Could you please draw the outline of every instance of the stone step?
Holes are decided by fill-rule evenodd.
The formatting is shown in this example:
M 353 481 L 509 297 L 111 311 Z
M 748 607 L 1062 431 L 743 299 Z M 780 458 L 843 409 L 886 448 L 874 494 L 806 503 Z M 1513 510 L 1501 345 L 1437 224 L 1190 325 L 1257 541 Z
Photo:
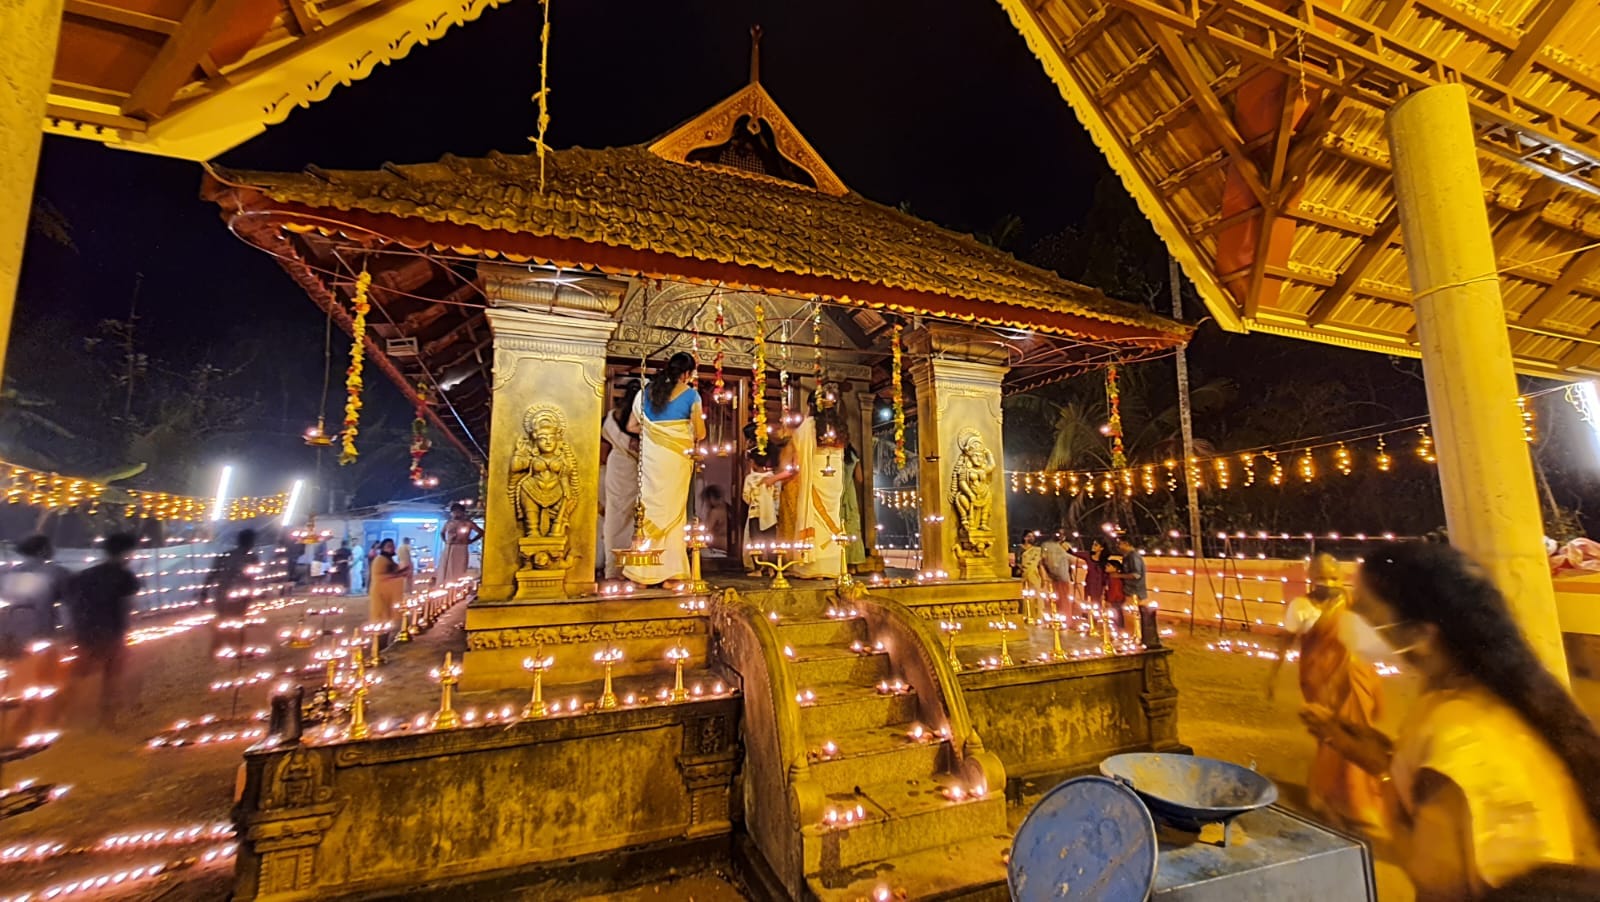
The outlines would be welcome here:
M 807 738 L 808 748 L 847 733 L 899 725 L 909 726 L 917 712 L 917 698 L 911 691 L 896 695 L 882 695 L 863 685 L 826 683 L 811 687 L 797 686 L 800 692 L 811 691 L 815 696 L 815 701 L 800 704 L 801 722 Z
M 776 624 L 780 642 L 794 646 L 830 646 L 847 649 L 854 640 L 870 645 L 865 622 L 860 619 L 841 619 L 826 618 L 822 619 L 791 620 L 783 619 Z
M 1007 856 L 1012 840 L 1004 836 L 985 836 L 892 858 L 868 866 L 808 876 L 808 890 L 818 902 L 856 902 L 863 899 L 887 898 L 974 902 L 1008 902 L 1010 897 L 1006 882 Z
M 807 750 L 811 757 L 810 773 L 826 793 L 850 793 L 863 786 L 931 775 L 937 772 L 944 747 L 944 742 L 930 732 L 923 741 L 912 740 L 909 729 L 903 726 L 881 727 L 822 738 Z M 837 752 L 828 758 L 822 751 L 823 742 L 833 741 Z
M 884 680 L 893 679 L 893 670 L 889 655 L 884 652 L 858 653 L 850 649 L 831 646 L 785 646 L 785 655 L 791 673 L 797 686 L 809 686 L 838 683 L 871 687 Z
M 824 823 L 806 826 L 806 874 L 828 873 L 979 838 L 1008 836 L 1003 791 L 953 801 L 944 794 L 944 787 L 953 783 L 949 778 L 927 777 L 862 786 L 860 792 L 830 794 L 823 811 L 833 810 L 841 816 L 833 827 Z M 845 811 L 857 811 L 861 820 L 849 826 L 841 826 Z

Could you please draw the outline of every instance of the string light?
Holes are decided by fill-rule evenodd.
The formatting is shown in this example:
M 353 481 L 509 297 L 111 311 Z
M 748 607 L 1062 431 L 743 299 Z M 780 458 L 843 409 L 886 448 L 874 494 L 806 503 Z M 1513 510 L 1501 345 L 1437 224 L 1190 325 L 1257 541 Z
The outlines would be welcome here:
M 1342 441 L 1337 447 L 1335 451 L 1335 465 L 1341 474 L 1345 476 L 1351 475 L 1353 468 L 1353 461 L 1351 452 Z
M 1225 457 L 1219 457 L 1214 460 L 1214 468 L 1216 475 L 1216 482 L 1219 489 L 1225 490 L 1230 487 L 1231 477 L 1229 466 L 1229 459 Z
M 1529 397 L 1520 395 L 1517 399 L 1517 405 L 1521 416 L 1523 436 L 1526 442 L 1532 444 L 1535 440 L 1535 433 L 1534 412 L 1529 403 Z
M 1254 486 L 1256 479 L 1255 469 L 1254 468 L 1256 455 L 1251 453 L 1245 453 L 1240 455 L 1244 479 L 1243 485 L 1246 487 Z
M 1427 426 L 1416 428 L 1419 438 L 1416 450 L 1417 457 L 1428 463 L 1435 463 L 1437 459 L 1433 440 Z
M 1280 487 L 1284 484 L 1285 476 L 1283 465 L 1275 452 L 1267 452 L 1264 454 L 1271 466 L 1271 470 L 1269 478 L 1271 485 Z
M 92 514 L 102 503 L 123 505 L 130 517 L 167 521 L 199 522 L 206 520 L 216 499 L 139 490 L 127 490 L 128 501 L 106 502 L 103 497 L 108 485 L 91 480 L 32 469 L 0 460 L 0 488 L 6 503 L 52 510 L 67 510 L 87 505 Z M 252 519 L 256 517 L 281 515 L 288 499 L 287 492 L 269 496 L 229 499 L 223 509 L 224 517 L 229 520 Z
M 1384 437 L 1379 437 L 1377 445 L 1377 453 L 1375 459 L 1375 463 L 1378 470 L 1385 473 L 1390 472 L 1393 462 L 1392 457 L 1386 452 L 1386 445 Z

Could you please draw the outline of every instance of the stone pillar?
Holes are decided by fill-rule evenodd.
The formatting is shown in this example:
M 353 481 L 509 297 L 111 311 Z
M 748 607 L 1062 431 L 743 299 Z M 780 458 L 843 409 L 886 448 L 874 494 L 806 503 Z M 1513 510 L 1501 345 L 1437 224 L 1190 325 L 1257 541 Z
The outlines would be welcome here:
M 625 285 L 602 278 L 558 283 L 518 265 L 480 264 L 480 277 L 492 306 L 487 310 L 495 348 L 482 585 L 466 616 L 467 650 L 460 689 L 465 692 L 527 687 L 531 681 L 521 662 L 538 650 L 556 660 L 544 679 L 553 692 L 562 685 L 599 680 L 601 672 L 592 659 L 597 650 L 616 649 L 624 654 L 614 671 L 617 678 L 671 672 L 665 651 L 681 645 L 690 651 L 693 663 L 706 660 L 706 618 L 684 613 L 678 596 L 596 598 L 594 577 L 600 491 L 598 479 L 606 352 Z M 564 537 L 529 536 L 515 504 L 515 479 L 524 474 L 540 430 L 549 430 L 552 423 L 561 425 L 553 459 L 576 472 L 575 502 L 567 518 Z
M 554 600 L 593 592 L 599 496 L 600 427 L 603 414 L 606 345 L 617 324 L 611 317 L 620 303 L 622 284 L 598 279 L 567 285 L 541 278 L 522 267 L 486 265 L 479 269 L 491 307 L 487 313 L 493 335 L 494 359 L 482 582 L 478 602 Z M 575 475 L 562 472 L 562 485 L 570 503 L 566 511 L 541 515 L 559 521 L 557 528 L 535 522 L 542 516 L 525 503 L 519 520 L 515 482 L 526 474 L 529 454 L 542 455 L 540 440 L 549 442 L 548 458 L 576 469 Z
M 1397 103 L 1387 116 L 1395 189 L 1409 271 L 1450 542 L 1486 567 L 1505 595 L 1522 630 L 1545 664 L 1564 682 L 1568 677 L 1544 543 L 1544 532 L 1529 454 L 1516 404 L 1518 393 L 1491 237 L 1465 89 L 1454 83 L 1418 91 Z
M 863 570 L 876 572 L 882 570 L 882 561 L 878 558 L 876 543 L 878 535 L 874 489 L 875 483 L 875 441 L 873 429 L 877 394 L 870 391 L 856 392 L 856 401 L 858 409 L 856 447 L 862 456 L 861 464 L 864 483 L 861 500 L 861 518 L 863 539 L 869 559 L 863 566 Z
M 42 125 L 45 116 L 63 10 L 63 0 L 0 0 L 0 34 L 5 35 L 5 53 L 0 58 L 0 111 L 0 372 L 3 372 L 29 220 L 42 138 Z
M 1006 354 L 984 333 L 958 326 L 936 325 L 915 329 L 906 338 L 907 351 L 912 357 L 911 374 L 916 391 L 922 530 L 923 568 L 944 570 L 961 579 L 1009 578 L 1007 551 L 1006 489 L 1003 465 L 1001 383 L 1008 369 Z M 958 479 L 971 476 L 974 467 L 987 468 L 987 505 L 979 495 L 978 508 L 964 515 L 956 500 Z

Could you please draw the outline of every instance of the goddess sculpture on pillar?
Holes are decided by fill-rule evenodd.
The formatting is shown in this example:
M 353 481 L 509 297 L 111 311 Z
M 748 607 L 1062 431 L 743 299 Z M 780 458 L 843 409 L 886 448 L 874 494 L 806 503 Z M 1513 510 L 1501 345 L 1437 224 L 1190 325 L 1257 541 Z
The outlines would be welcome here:
M 523 434 L 519 439 L 511 460 L 509 488 L 524 550 L 529 563 L 538 568 L 563 566 L 567 551 L 567 538 L 571 517 L 579 501 L 578 465 L 576 456 L 566 436 L 567 423 L 564 413 L 552 404 L 542 403 L 530 406 L 523 416 Z
M 967 428 L 960 433 L 957 440 L 958 456 L 953 469 L 951 499 L 958 523 L 958 556 L 965 558 L 986 557 L 994 539 L 990 526 L 992 507 L 992 478 L 996 465 L 995 458 L 975 429 Z

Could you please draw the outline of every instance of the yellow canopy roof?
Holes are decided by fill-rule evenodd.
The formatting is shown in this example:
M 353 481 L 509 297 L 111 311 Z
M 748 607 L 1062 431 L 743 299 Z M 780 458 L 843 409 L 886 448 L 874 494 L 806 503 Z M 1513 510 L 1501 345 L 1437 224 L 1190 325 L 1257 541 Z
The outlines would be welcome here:
M 1460 82 L 1468 88 L 1478 135 L 1483 191 L 1494 231 L 1513 353 L 1522 371 L 1547 377 L 1600 374 L 1600 215 L 1600 5 L 1591 0 L 1350 0 L 1312 3 L 1279 0 L 998 0 L 1224 327 L 1236 331 L 1260 331 L 1394 354 L 1416 354 L 1414 318 L 1383 128 L 1385 111 L 1401 96 L 1437 83 Z
M 337 86 L 350 84 L 464 23 L 509 0 L 66 0 L 44 131 L 95 140 L 117 147 L 194 160 L 206 160 L 240 144 L 286 118 L 293 109 L 326 98 Z

